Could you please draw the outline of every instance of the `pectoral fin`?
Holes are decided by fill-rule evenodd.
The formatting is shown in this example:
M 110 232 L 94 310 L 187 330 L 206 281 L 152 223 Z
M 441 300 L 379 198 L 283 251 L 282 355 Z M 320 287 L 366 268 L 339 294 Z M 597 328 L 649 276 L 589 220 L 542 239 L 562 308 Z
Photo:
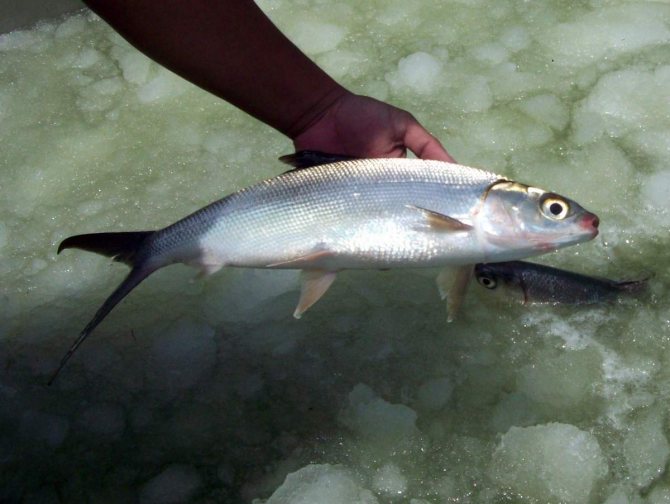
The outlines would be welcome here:
M 454 321 L 463 303 L 469 284 L 474 272 L 474 265 L 465 265 L 453 270 L 447 267 L 441 271 L 436 279 L 439 292 L 443 301 L 446 297 L 447 303 L 447 318 L 448 322 Z
M 422 213 L 425 220 L 425 225 L 433 230 L 450 232 L 457 231 L 468 231 L 472 229 L 472 226 L 452 217 L 427 209 L 412 205 L 406 205 L 406 207 L 416 210 Z
M 297 319 L 301 318 L 302 314 L 306 311 L 323 296 L 335 279 L 337 273 L 328 271 L 314 270 L 307 271 L 303 270 L 301 273 L 301 293 L 299 301 L 293 315 Z

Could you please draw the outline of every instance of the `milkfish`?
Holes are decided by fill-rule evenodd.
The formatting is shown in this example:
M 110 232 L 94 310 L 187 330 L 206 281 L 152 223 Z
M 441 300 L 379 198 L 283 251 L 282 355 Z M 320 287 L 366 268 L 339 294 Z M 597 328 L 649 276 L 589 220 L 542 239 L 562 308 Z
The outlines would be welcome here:
M 437 283 L 443 298 L 449 293 L 448 305 L 451 312 L 457 309 L 476 262 L 505 261 L 537 255 L 594 238 L 598 232 L 599 218 L 568 198 L 483 170 L 444 162 L 415 159 L 350 159 L 307 151 L 281 158 L 295 168 L 229 195 L 164 228 L 154 231 L 85 234 L 67 237 L 57 249 L 77 248 L 109 256 L 131 267 L 130 273 L 105 301 L 65 355 L 50 383 L 89 334 L 134 287 L 160 268 L 179 262 L 193 266 L 210 275 L 224 266 L 301 270 L 301 293 L 293 316 L 299 317 L 325 293 L 334 280 L 337 272 L 346 269 L 376 269 L 447 266 L 458 268 L 453 285 L 446 285 L 450 275 L 440 274 Z
M 502 263 L 479 264 L 475 265 L 475 278 L 480 285 L 491 291 L 500 291 L 505 298 L 519 301 L 525 304 L 595 304 L 612 302 L 625 295 L 635 295 L 643 293 L 647 287 L 647 280 L 617 281 L 589 276 L 565 270 L 523 261 L 500 262 Z

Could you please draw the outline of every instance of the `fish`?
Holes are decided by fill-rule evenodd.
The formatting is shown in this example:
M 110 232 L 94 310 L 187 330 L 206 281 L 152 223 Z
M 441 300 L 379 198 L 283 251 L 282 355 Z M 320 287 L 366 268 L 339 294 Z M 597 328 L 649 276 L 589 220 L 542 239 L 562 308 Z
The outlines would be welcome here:
M 50 384 L 79 346 L 119 302 L 154 271 L 177 262 L 195 267 L 208 276 L 223 267 L 238 267 L 301 270 L 301 290 L 294 317 L 298 318 L 326 293 L 340 270 L 446 266 L 456 268 L 458 274 L 452 286 L 446 285 L 447 275 L 438 275 L 438 287 L 450 310 L 457 311 L 475 263 L 526 258 L 592 239 L 598 234 L 599 218 L 568 198 L 476 168 L 439 161 L 401 158 L 354 159 L 312 151 L 303 151 L 279 158 L 294 168 L 242 189 L 208 205 L 164 228 L 153 231 L 107 232 L 71 236 L 60 242 L 58 253 L 72 247 L 108 256 L 131 267 L 129 274 L 104 302 L 61 360 Z
M 555 304 L 588 305 L 614 302 L 622 296 L 642 294 L 647 288 L 647 278 L 639 280 L 619 281 L 585 275 L 562 269 L 525 261 L 510 261 L 475 265 L 474 275 L 478 284 L 491 291 L 497 291 L 509 299 L 516 299 L 525 304 Z

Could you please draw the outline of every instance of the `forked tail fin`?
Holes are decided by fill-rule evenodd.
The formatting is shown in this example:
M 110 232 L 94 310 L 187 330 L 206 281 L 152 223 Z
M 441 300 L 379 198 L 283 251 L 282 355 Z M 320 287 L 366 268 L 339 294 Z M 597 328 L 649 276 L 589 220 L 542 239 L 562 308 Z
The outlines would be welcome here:
M 648 289 L 648 283 L 649 277 L 640 280 L 626 281 L 615 282 L 616 288 L 620 291 L 633 296 L 640 295 L 646 293 Z
M 62 359 L 58 368 L 49 380 L 48 385 L 52 384 L 65 365 L 77 349 L 89 335 L 121 300 L 156 269 L 136 261 L 137 252 L 144 241 L 152 232 L 106 233 L 86 234 L 69 237 L 60 244 L 58 251 L 68 248 L 78 248 L 112 257 L 117 261 L 127 263 L 132 269 L 128 275 L 106 300 L 80 334 Z

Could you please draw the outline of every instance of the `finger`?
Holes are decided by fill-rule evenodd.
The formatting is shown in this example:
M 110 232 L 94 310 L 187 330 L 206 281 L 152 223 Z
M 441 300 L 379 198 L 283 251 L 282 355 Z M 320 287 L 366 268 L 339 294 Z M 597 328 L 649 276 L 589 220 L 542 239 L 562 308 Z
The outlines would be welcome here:
M 412 122 L 407 126 L 403 140 L 404 144 L 418 157 L 422 159 L 427 159 L 445 161 L 455 163 L 455 159 L 449 154 L 439 141 L 434 137 L 424 128 L 416 122 Z

